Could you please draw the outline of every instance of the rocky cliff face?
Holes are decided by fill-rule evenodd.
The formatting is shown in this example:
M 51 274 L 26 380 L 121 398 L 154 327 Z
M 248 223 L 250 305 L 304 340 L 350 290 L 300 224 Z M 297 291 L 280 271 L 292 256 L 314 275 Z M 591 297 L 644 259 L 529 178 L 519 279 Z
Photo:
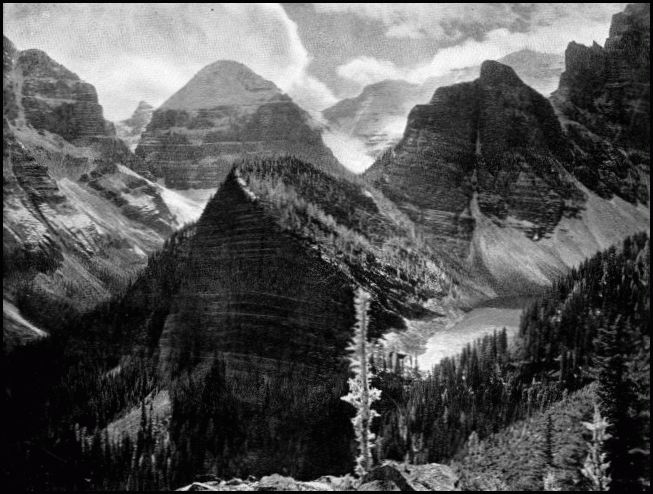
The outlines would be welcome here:
M 4 297 L 33 321 L 46 325 L 58 317 L 55 307 L 67 304 L 74 309 L 85 309 L 110 296 L 127 283 L 131 275 L 145 265 L 148 253 L 160 247 L 164 239 L 179 225 L 200 215 L 201 208 L 154 183 L 145 180 L 127 167 L 136 159 L 121 141 L 113 137 L 112 126 L 104 121 L 94 88 L 38 50 L 18 51 L 5 37 L 3 64 L 3 92 L 5 97 L 3 127 L 3 239 Z
M 567 171 L 574 168 L 574 157 L 571 145 L 565 137 L 551 105 L 545 98 L 522 82 L 512 69 L 497 62 L 484 62 L 478 80 L 437 89 L 429 104 L 416 106 L 410 113 L 404 137 L 398 145 L 379 159 L 366 173 L 366 177 L 377 186 L 422 228 L 430 245 L 446 246 L 476 270 L 475 276 L 484 277 L 499 290 L 526 290 L 531 287 L 544 285 L 564 269 L 571 257 L 555 253 L 556 249 L 579 251 L 577 246 L 544 245 L 558 242 L 558 226 L 581 218 L 587 197 L 583 187 L 570 177 Z M 502 254 L 497 242 L 498 232 L 508 232 L 516 252 Z M 638 212 L 628 210 L 635 216 L 629 223 L 630 230 L 646 227 Z M 522 254 L 531 256 L 531 263 L 522 258 Z M 511 255 L 523 260 L 510 262 Z M 535 251 L 544 250 L 541 260 Z
M 384 151 L 400 141 L 406 126 L 406 119 L 413 106 L 428 102 L 436 88 L 472 80 L 478 77 L 480 69 L 479 65 L 453 70 L 448 74 L 430 78 L 421 84 L 413 84 L 403 81 L 387 80 L 366 86 L 357 97 L 343 100 L 322 112 L 324 116 L 333 128 L 362 142 L 370 156 L 376 158 Z M 537 52 L 526 49 L 508 55 L 498 61 L 513 68 L 522 80 L 542 94 L 548 96 L 556 87 L 564 66 L 564 58 L 558 55 Z
M 9 48 L 9 56 L 11 69 L 5 76 L 11 83 L 17 94 L 11 101 L 7 117 L 11 123 L 27 124 L 38 130 L 45 130 L 60 135 L 70 142 L 81 138 L 113 135 L 112 125 L 105 121 L 102 114 L 102 108 L 98 103 L 97 94 L 93 86 L 80 80 L 78 76 L 51 59 L 42 51 L 32 49 L 18 52 Z M 11 42 L 5 38 L 4 44 L 10 46 Z
M 142 134 L 151 120 L 154 109 L 148 102 L 141 101 L 130 118 L 119 122 L 115 122 L 116 135 L 125 142 L 132 151 L 136 149 Z
M 595 42 L 591 48 L 571 42 L 565 53 L 566 65 L 557 90 L 553 93 L 551 100 L 561 118 L 566 134 L 575 143 L 577 159 L 573 172 L 587 186 L 606 199 L 616 195 L 630 201 L 648 203 L 650 163 L 650 4 L 632 4 L 613 18 L 609 36 L 603 48 Z
M 500 221 L 509 217 L 524 222 L 526 233 L 532 237 L 551 229 L 566 210 L 565 201 L 578 199 L 578 191 L 571 187 L 564 188 L 554 168 L 565 158 L 565 147 L 560 128 L 549 104 L 543 97 L 523 83 L 511 68 L 496 62 L 485 62 L 476 81 L 437 89 L 429 105 L 417 105 L 411 112 L 404 137 L 396 148 L 381 159 L 368 171 L 367 176 L 398 202 L 415 221 L 426 226 L 430 235 L 444 241 L 454 241 L 452 246 L 463 258 L 475 227 L 470 208 L 472 196 L 476 193 L 480 210 Z M 417 205 L 419 209 L 411 211 L 409 204 Z M 548 207 L 541 207 L 543 199 Z
M 319 130 L 308 114 L 296 105 L 273 84 L 257 75 L 239 62 L 221 61 L 205 67 L 187 84 L 156 110 L 136 150 L 136 154 L 143 160 L 145 170 L 153 175 L 164 179 L 167 186 L 178 189 L 217 187 L 224 178 L 233 162 L 246 155 L 268 156 L 293 155 L 307 160 L 332 173 L 342 174 L 344 170 L 323 142 Z

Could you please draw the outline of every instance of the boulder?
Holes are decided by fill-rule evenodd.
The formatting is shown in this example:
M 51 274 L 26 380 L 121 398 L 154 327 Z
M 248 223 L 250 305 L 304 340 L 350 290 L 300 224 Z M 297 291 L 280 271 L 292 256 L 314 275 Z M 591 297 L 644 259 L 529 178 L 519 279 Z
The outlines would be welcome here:
M 300 482 L 291 477 L 287 477 L 277 474 L 262 477 L 256 486 L 256 490 L 261 491 L 316 491 L 323 490 L 320 488 L 326 486 L 326 484 L 310 485 L 314 483 L 306 482 Z
M 364 476 L 362 480 L 363 484 L 359 488 L 359 490 L 371 490 L 369 488 L 370 484 L 381 486 L 382 485 L 388 486 L 392 484 L 398 488 L 389 490 L 414 491 L 416 490 L 411 484 L 398 465 L 390 464 L 384 464 L 373 469 Z M 366 485 L 366 489 L 361 488 Z
M 358 487 L 357 491 L 374 491 L 378 492 L 387 491 L 402 491 L 394 482 L 387 480 L 375 480 L 373 481 L 364 483 Z
M 357 490 L 390 490 L 413 491 L 445 491 L 456 490 L 457 477 L 450 467 L 436 463 L 420 465 L 409 465 L 392 461 L 388 461 L 373 469 L 364 476 L 361 484 Z

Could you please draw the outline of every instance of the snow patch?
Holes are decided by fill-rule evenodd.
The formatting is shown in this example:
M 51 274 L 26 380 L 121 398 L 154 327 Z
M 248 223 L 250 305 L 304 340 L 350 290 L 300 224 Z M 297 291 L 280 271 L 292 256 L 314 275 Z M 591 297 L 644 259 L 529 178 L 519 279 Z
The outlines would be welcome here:
M 196 221 L 201 215 L 204 209 L 204 205 L 194 201 L 172 190 L 161 187 L 160 192 L 162 198 L 180 226 Z
M 178 226 L 182 226 L 195 221 L 200 217 L 208 198 L 210 191 L 215 191 L 215 189 L 199 189 L 199 198 L 206 197 L 206 200 L 198 199 L 194 199 L 179 191 L 174 191 L 157 182 L 151 181 L 123 165 L 118 166 L 120 172 L 129 175 L 133 176 L 145 181 L 159 192 L 164 202 L 177 222 Z M 140 207 L 148 207 L 141 201 L 135 201 L 134 204 Z

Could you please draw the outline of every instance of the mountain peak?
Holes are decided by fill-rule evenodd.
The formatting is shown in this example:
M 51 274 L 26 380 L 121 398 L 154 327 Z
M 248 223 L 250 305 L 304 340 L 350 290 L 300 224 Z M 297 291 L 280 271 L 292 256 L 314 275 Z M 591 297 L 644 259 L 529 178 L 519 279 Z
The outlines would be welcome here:
M 52 59 L 48 54 L 41 50 L 35 49 L 29 49 L 18 52 L 18 62 L 21 67 L 24 76 L 31 77 L 49 77 L 63 80 L 80 81 L 79 76 Z
M 285 99 L 284 95 L 276 85 L 260 76 L 243 64 L 232 60 L 220 60 L 204 67 L 181 89 L 167 100 L 160 108 L 167 109 L 185 110 L 208 109 L 219 106 L 236 104 L 241 105 L 256 105 Z
M 517 86 L 525 85 L 518 76 L 512 67 L 493 60 L 487 60 L 482 63 L 480 73 L 480 82 L 488 84 L 505 84 Z
M 148 110 L 153 108 L 154 107 L 147 102 L 143 100 L 140 100 L 138 104 L 136 110 L 136 111 L 143 110 Z
M 615 37 L 620 35 L 627 31 L 637 30 L 644 31 L 648 31 L 650 24 L 650 4 L 646 3 L 628 4 L 624 11 L 613 15 L 609 35 L 611 37 Z

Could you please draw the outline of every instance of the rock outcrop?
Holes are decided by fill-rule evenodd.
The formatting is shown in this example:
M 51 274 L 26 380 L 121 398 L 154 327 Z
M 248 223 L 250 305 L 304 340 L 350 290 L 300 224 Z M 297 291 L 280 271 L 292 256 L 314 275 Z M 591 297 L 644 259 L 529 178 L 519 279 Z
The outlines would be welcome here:
M 565 52 L 566 64 L 558 89 L 551 95 L 551 100 L 561 118 L 566 134 L 575 146 L 576 162 L 572 173 L 587 186 L 606 199 L 616 195 L 630 202 L 648 203 L 649 195 L 648 177 L 650 172 L 650 4 L 633 4 L 613 17 L 609 35 L 603 47 L 595 43 L 590 47 L 571 42 Z
M 293 478 L 275 474 L 263 477 L 259 480 L 252 478 L 245 480 L 238 479 L 224 480 L 215 479 L 198 481 L 181 488 L 177 491 L 225 491 L 229 490 L 250 491 L 399 491 L 457 491 L 458 478 L 450 467 L 436 463 L 419 465 L 403 464 L 393 461 L 386 461 L 381 465 L 375 467 L 359 481 L 349 476 L 340 477 L 324 476 L 312 481 L 300 481 Z
M 136 149 L 142 134 L 151 120 L 154 109 L 150 104 L 144 101 L 140 101 L 134 112 L 130 118 L 115 123 L 116 135 L 125 142 L 132 151 Z
M 475 270 L 474 276 L 486 279 L 500 291 L 525 290 L 545 285 L 575 262 L 582 261 L 581 251 L 591 253 L 589 245 L 594 239 L 570 238 L 561 239 L 558 232 L 587 227 L 589 220 L 584 216 L 588 191 L 568 174 L 576 164 L 573 147 L 564 134 L 551 105 L 544 97 L 523 83 L 511 68 L 497 62 L 483 62 L 478 80 L 437 89 L 429 104 L 416 106 L 411 112 L 403 139 L 395 148 L 382 156 L 366 173 L 366 177 L 392 200 L 420 227 L 431 245 L 449 249 Z M 645 227 L 649 212 L 626 206 L 626 210 L 607 214 L 627 218 L 611 241 Z M 516 251 L 500 254 L 508 246 L 497 245 L 509 239 Z M 606 235 L 604 231 L 592 249 L 602 248 Z M 592 224 L 592 228 L 611 228 Z M 510 260 L 511 255 L 524 260 Z
M 10 99 L 13 107 L 6 116 L 12 124 L 18 119 L 38 130 L 45 130 L 60 135 L 68 141 L 84 138 L 114 135 L 113 126 L 104 120 L 95 89 L 92 85 L 80 80 L 78 76 L 53 60 L 41 50 L 32 49 L 18 52 L 14 49 L 11 58 L 11 71 L 4 76 L 10 78 L 17 95 Z M 11 45 L 10 41 L 5 38 L 4 45 Z
M 219 61 L 206 67 L 193 77 L 189 83 L 172 96 L 156 111 L 141 138 L 135 153 L 143 160 L 143 168 L 136 171 L 146 171 L 155 177 L 164 179 L 166 186 L 178 189 L 218 187 L 235 161 L 247 155 L 268 156 L 293 155 L 310 162 L 331 173 L 340 174 L 347 173 L 323 142 L 318 126 L 305 111 L 300 108 L 271 82 L 262 78 L 240 63 L 229 61 Z

